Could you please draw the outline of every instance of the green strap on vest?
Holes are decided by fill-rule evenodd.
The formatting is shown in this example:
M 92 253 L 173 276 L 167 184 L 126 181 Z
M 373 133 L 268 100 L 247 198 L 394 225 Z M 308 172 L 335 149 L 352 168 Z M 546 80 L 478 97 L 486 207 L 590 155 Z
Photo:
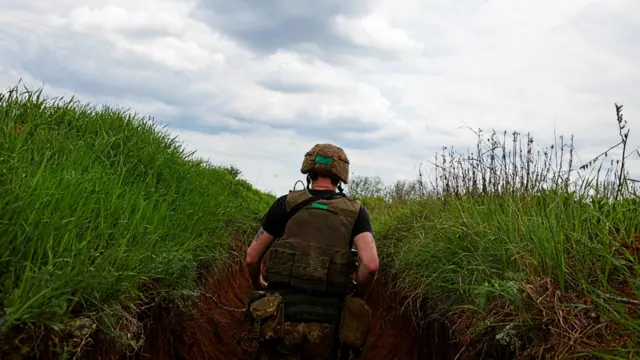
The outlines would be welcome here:
M 319 200 L 326 200 L 337 196 L 346 197 L 346 195 L 342 193 L 327 193 L 329 194 L 314 195 L 300 202 L 292 207 L 286 214 L 285 219 L 285 224 L 300 210 L 306 206 Z M 320 205 L 322 209 L 326 209 L 326 205 L 316 204 L 311 205 L 316 206 Z

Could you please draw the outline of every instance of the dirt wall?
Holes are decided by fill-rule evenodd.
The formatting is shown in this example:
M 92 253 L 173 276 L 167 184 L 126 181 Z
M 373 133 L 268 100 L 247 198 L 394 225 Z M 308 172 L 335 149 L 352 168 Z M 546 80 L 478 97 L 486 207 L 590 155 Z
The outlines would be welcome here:
M 231 264 L 207 279 L 202 279 L 201 290 L 214 296 L 219 304 L 204 296 L 200 298 L 197 308 L 191 313 L 179 315 L 175 309 L 163 308 L 155 309 L 151 317 L 153 321 L 146 329 L 146 345 L 139 354 L 126 358 L 167 360 L 172 359 L 212 360 L 251 359 L 256 345 L 246 338 L 247 325 L 244 321 L 242 313 L 224 309 L 220 305 L 231 308 L 242 308 L 246 306 L 250 289 L 250 282 L 245 268 L 242 263 L 244 251 L 232 252 Z M 390 291 L 389 279 L 385 279 L 384 274 L 378 277 L 366 299 L 373 312 L 372 330 L 367 344 L 364 349 L 363 359 L 380 360 L 454 359 L 458 351 L 457 347 L 449 342 L 447 329 L 441 324 L 427 324 L 418 328 L 400 307 L 407 299 Z

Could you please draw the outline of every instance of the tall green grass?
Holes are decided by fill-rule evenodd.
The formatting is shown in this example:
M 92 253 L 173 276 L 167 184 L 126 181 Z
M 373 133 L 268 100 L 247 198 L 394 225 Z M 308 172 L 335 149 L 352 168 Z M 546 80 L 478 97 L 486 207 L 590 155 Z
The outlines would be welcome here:
M 531 137 L 514 136 L 510 145 L 495 134 L 485 140 L 480 132 L 477 150 L 461 154 L 451 151 L 436 156 L 431 182 L 421 175 L 415 182 L 401 182 L 386 188 L 377 180 L 357 176 L 347 190 L 364 201 L 371 214 L 384 271 L 399 276 L 396 287 L 413 296 L 411 304 L 427 304 L 428 313 L 420 313 L 421 319 L 448 320 L 476 340 L 507 345 L 519 355 L 555 342 L 555 355 L 612 346 L 607 335 L 632 340 L 626 354 L 619 352 L 617 358 L 626 358 L 640 347 L 629 333 L 638 332 L 638 322 L 625 307 L 639 305 L 631 296 L 640 286 L 636 276 L 637 258 L 626 250 L 620 238 L 633 239 L 640 229 L 636 183 L 626 176 L 624 161 L 627 157 L 625 124 L 617 107 L 623 161 L 598 167 L 595 161 L 577 168 L 573 159 L 573 141 L 537 150 Z M 0 95 L 0 336 L 24 324 L 37 324 L 54 331 L 69 328 L 74 317 L 89 317 L 103 325 L 112 326 L 118 306 L 133 305 L 147 296 L 178 297 L 194 289 L 198 266 L 219 264 L 225 257 L 231 233 L 251 229 L 274 197 L 260 193 L 239 178 L 236 169 L 216 167 L 195 159 L 150 120 L 120 109 L 98 108 L 70 99 L 45 98 L 40 91 L 22 90 L 16 86 Z M 565 340 L 569 331 L 597 337 L 596 344 Z M 596 320 L 586 319 L 584 311 L 595 314 Z
M 617 347 L 609 336 L 632 340 L 625 351 L 617 349 L 619 358 L 628 358 L 629 354 L 640 352 L 640 345 L 631 334 L 640 330 L 640 322 L 629 312 L 629 307 L 638 309 L 638 302 L 632 298 L 640 289 L 640 282 L 636 276 L 637 257 L 622 246 L 625 242 L 633 244 L 634 236 L 640 233 L 640 210 L 637 189 L 625 170 L 625 161 L 631 152 L 625 151 L 620 158 L 609 161 L 604 156 L 579 167 L 575 166 L 573 141 L 567 144 L 561 141 L 547 148 L 537 148 L 531 136 L 523 139 L 515 132 L 510 146 L 494 134 L 487 139 L 479 132 L 477 150 L 459 153 L 449 149 L 437 156 L 430 181 L 421 175 L 416 181 L 399 183 L 385 188 L 376 179 L 357 177 L 350 187 L 353 196 L 361 197 L 371 212 L 383 268 L 399 276 L 398 287 L 405 293 L 413 295 L 412 304 L 426 304 L 428 312 L 421 311 L 422 319 L 449 319 L 457 329 L 467 328 L 466 335 L 486 344 L 501 341 L 518 355 L 547 346 L 542 342 L 559 341 L 555 355 Z M 617 107 L 620 147 L 626 147 L 628 132 L 621 114 L 621 107 Z M 568 341 L 577 334 L 591 342 Z M 571 305 L 557 303 L 571 300 Z
M 196 268 L 203 264 L 215 265 L 225 258 L 231 234 L 252 227 L 273 199 L 255 190 L 232 169 L 217 167 L 194 159 L 172 138 L 149 119 L 121 109 L 99 108 L 70 99 L 48 98 L 41 93 L 16 86 L 0 94 L 0 302 L 1 306 L 0 333 L 4 336 L 11 328 L 26 324 L 42 324 L 50 330 L 62 330 L 74 316 L 90 316 L 98 320 L 125 299 L 134 303 L 153 290 L 157 296 L 172 296 L 195 288 Z

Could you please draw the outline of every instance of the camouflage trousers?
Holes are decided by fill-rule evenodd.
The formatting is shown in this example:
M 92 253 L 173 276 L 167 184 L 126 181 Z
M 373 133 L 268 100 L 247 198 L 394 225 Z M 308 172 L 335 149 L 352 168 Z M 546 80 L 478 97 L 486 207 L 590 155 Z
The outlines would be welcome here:
M 279 339 L 264 341 L 259 344 L 258 352 L 255 358 L 257 360 L 322 360 L 337 359 L 338 346 L 336 333 L 337 329 L 337 325 L 332 324 L 314 323 L 305 323 L 291 322 L 284 324 L 284 337 Z

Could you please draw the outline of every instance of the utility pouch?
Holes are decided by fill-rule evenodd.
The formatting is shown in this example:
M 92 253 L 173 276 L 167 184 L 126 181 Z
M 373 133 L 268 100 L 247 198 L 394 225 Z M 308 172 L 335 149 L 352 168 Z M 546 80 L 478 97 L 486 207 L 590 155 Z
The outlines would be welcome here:
M 252 317 L 250 309 L 254 302 L 266 296 L 266 292 L 264 291 L 258 290 L 254 290 L 250 292 L 249 298 L 245 312 L 245 320 L 251 324 L 254 320 Z
M 271 293 L 261 292 L 262 294 L 256 295 L 257 300 L 250 302 L 248 316 L 251 324 L 250 335 L 251 338 L 258 338 L 260 341 L 272 339 L 282 338 L 283 334 L 284 318 L 283 297 L 276 293 Z
M 371 319 L 372 315 L 371 310 L 363 299 L 355 297 L 346 297 L 343 307 L 339 329 L 340 341 L 342 344 L 352 348 L 359 349 L 363 348 L 365 344 L 369 334 L 371 326 Z

